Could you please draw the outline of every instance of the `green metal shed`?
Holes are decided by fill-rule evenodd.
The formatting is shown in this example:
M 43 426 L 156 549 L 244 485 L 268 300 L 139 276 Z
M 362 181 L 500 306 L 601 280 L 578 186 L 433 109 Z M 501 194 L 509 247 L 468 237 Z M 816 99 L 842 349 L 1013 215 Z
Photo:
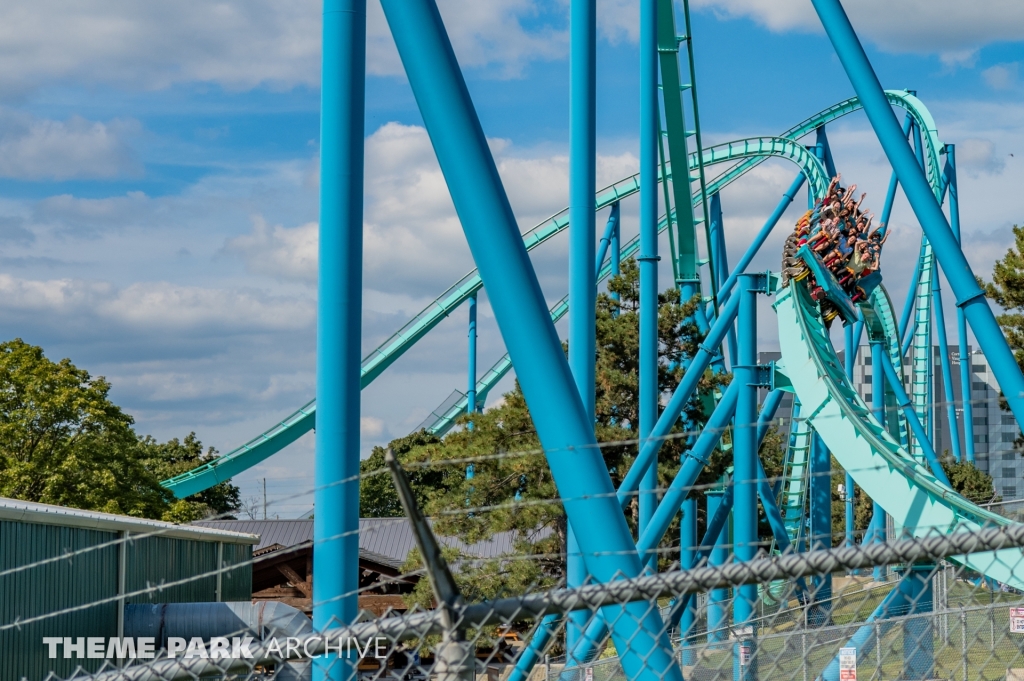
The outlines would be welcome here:
M 251 600 L 252 550 L 258 536 L 202 527 L 176 525 L 163 522 L 0 498 L 0 680 L 42 679 L 51 672 L 64 679 L 79 666 L 88 671 L 97 670 L 104 660 L 50 658 L 43 637 L 115 637 L 122 632 L 125 603 L 159 603 Z

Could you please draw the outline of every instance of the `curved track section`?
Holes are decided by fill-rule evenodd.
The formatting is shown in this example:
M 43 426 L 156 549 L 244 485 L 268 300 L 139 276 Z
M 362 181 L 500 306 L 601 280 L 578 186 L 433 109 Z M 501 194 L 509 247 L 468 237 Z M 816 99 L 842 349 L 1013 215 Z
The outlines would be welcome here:
M 161 483 L 180 499 L 202 491 L 254 466 L 293 442 L 315 426 L 315 399 L 271 429 L 213 461 Z M 421 338 L 483 286 L 475 268 L 364 359 L 361 366 L 361 387 L 365 387 Z M 821 163 L 800 144 L 783 138 L 760 137 L 734 141 L 706 149 L 703 155 L 704 165 L 710 165 L 757 157 L 777 157 L 791 160 L 803 169 L 815 191 L 823 192 L 829 180 Z M 564 210 L 524 235 L 527 250 L 531 250 L 553 237 L 567 226 L 568 211 Z M 613 185 L 599 194 L 596 203 L 597 211 L 639 191 L 639 176 L 633 176 Z M 712 192 L 720 190 L 740 176 L 736 175 L 710 184 L 707 189 Z M 697 168 L 697 157 L 690 157 L 691 168 Z M 668 223 L 663 222 L 660 226 L 663 230 Z
M 774 305 L 777 313 L 782 357 L 806 418 L 841 464 L 868 495 L 893 517 L 898 527 L 914 536 L 975 530 L 983 526 L 1010 524 L 1008 520 L 972 504 L 938 481 L 925 466 L 909 454 L 874 417 L 850 383 L 834 350 L 817 308 L 803 285 L 795 284 L 781 290 Z M 1022 550 L 1015 549 L 951 558 L 957 563 L 1017 588 L 1024 588 L 1024 580 L 1011 569 L 1024 558 Z M 881 319 L 886 315 L 876 307 L 875 311 Z
M 819 127 L 863 108 L 857 98 L 851 98 L 826 109 L 798 124 L 778 137 L 749 138 L 705 149 L 702 156 L 706 165 L 737 161 L 735 165 L 708 183 L 707 196 L 713 195 L 772 156 L 789 158 L 810 171 L 809 183 L 818 196 L 828 180 L 818 161 L 795 141 Z M 311 400 L 278 424 L 213 461 L 162 482 L 165 487 L 181 498 L 200 492 L 248 469 L 284 448 L 312 429 L 315 424 L 315 400 Z M 361 384 L 364 388 L 427 333 L 482 287 L 478 273 L 473 269 L 366 357 L 361 363 Z M 904 109 L 914 117 L 923 132 L 924 152 L 928 177 L 933 187 L 942 185 L 938 156 L 941 147 L 933 119 L 921 101 L 904 91 L 887 91 L 886 96 L 892 104 Z M 527 249 L 531 250 L 558 234 L 568 226 L 568 212 L 566 208 L 523 235 Z M 610 186 L 597 194 L 595 209 L 600 210 L 639 191 L 639 176 L 634 175 Z M 688 162 L 691 168 L 697 167 L 697 155 L 691 155 Z

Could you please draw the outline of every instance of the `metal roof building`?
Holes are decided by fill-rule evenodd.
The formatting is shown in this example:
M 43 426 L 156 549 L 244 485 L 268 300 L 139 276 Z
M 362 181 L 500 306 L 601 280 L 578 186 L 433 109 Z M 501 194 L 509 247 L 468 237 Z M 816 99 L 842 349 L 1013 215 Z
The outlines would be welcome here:
M 42 637 L 117 637 L 123 625 L 123 605 L 127 603 L 156 603 L 249 600 L 252 548 L 258 539 L 252 535 L 220 529 L 177 525 L 163 522 L 0 498 L 0 679 L 42 679 L 51 671 L 60 677 L 69 676 L 79 664 L 86 671 L 98 669 L 103 660 L 50 658 Z M 218 564 L 230 569 L 218 572 Z
M 405 562 L 409 553 L 415 546 L 415 539 L 407 518 L 402 517 L 390 518 L 361 518 L 359 524 L 359 540 L 360 556 L 397 568 Z M 199 521 L 193 524 L 200 527 L 215 528 L 258 535 L 260 539 L 254 550 L 257 554 L 274 544 L 289 547 L 313 540 L 313 519 L 287 519 L 283 520 L 231 520 Z M 444 546 L 457 549 L 465 555 L 483 559 L 496 558 L 513 554 L 516 532 L 499 532 L 487 540 L 468 545 L 456 538 L 440 536 L 437 540 Z

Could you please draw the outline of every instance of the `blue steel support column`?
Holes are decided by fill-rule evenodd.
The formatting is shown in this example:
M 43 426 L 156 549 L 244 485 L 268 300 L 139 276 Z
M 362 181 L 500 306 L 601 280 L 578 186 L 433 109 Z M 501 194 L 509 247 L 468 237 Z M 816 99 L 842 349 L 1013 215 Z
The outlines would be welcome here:
M 642 451 L 658 418 L 658 146 L 659 122 L 657 48 L 657 0 L 640 0 L 640 210 L 639 221 L 640 252 L 637 258 L 639 265 L 639 447 Z M 643 533 L 656 509 L 657 467 L 656 462 L 645 470 L 639 488 L 639 533 Z M 656 570 L 656 557 L 651 557 L 649 569 Z M 592 193 L 588 199 L 593 204 Z
M 729 272 L 720 195 L 717 191 L 710 199 L 710 214 L 712 238 L 711 242 L 714 249 L 710 256 L 713 261 L 715 275 L 719 278 L 718 288 L 720 292 L 729 277 Z M 735 365 L 737 361 L 737 348 L 735 330 L 730 328 L 727 338 L 727 343 L 730 364 Z M 719 297 L 720 305 L 727 301 Z
M 707 606 L 707 644 L 726 641 L 728 636 L 729 613 L 724 604 L 728 601 L 730 590 L 725 588 L 711 590 L 708 597 Z M 722 532 L 717 538 L 711 551 L 709 559 L 709 566 L 724 566 L 728 560 L 727 537 L 722 536 L 728 533 Z M 725 493 L 720 489 L 714 489 L 705 491 L 706 505 L 706 517 L 709 519 L 715 516 Z
M 588 572 L 599 582 L 640 575 L 643 570 L 594 435 L 593 423 L 584 407 L 564 353 L 466 85 L 434 0 L 382 0 L 382 5 L 411 86 L 512 361 L 570 524 L 575 527 Z M 604 615 L 613 623 L 612 636 L 627 678 L 657 681 L 682 681 L 658 613 L 645 602 L 603 608 Z
M 902 138 L 899 124 L 885 96 L 881 86 L 839 0 L 811 0 L 889 160 L 949 282 L 958 306 L 964 309 L 965 315 L 1019 424 L 1024 422 L 1024 378 L 977 281 L 912 151 Z
M 810 506 L 809 550 L 832 548 L 831 465 L 831 455 L 819 435 L 814 432 L 810 454 L 810 482 L 809 486 Z M 826 602 L 824 606 L 816 605 L 812 607 L 808 620 L 812 626 L 828 626 L 830 618 L 830 606 L 827 602 L 832 597 L 832 583 L 831 574 L 813 577 L 812 599 L 813 603 Z
M 887 191 L 886 197 L 880 217 L 879 228 L 884 235 L 886 229 L 887 230 L 898 184 L 898 177 L 894 171 L 891 176 Z M 913 115 L 908 112 L 905 117 L 902 130 L 904 140 L 908 137 L 913 121 Z
M 617 201 L 613 206 L 613 210 L 616 216 L 615 224 L 611 236 L 610 249 L 611 253 L 610 258 L 610 277 L 613 278 L 620 275 L 621 252 L 621 221 L 619 218 L 619 204 Z M 618 303 L 620 298 L 619 293 L 612 293 L 611 298 Z M 614 316 L 618 317 L 618 310 L 615 310 Z
M 827 137 L 825 126 L 820 126 L 815 129 L 816 135 L 816 145 L 822 149 L 822 157 L 821 159 L 830 178 L 834 178 L 838 175 Z
M 924 681 L 935 677 L 934 644 L 934 635 L 931 617 L 916 617 L 903 621 L 903 670 L 898 677 L 910 681 Z M 897 586 L 903 593 L 903 597 L 909 608 L 908 614 L 920 614 L 933 612 L 933 602 L 932 577 L 935 565 L 922 564 L 903 569 L 906 573 Z
M 916 264 L 901 317 L 900 318 L 898 329 L 898 335 L 901 345 L 901 357 L 905 357 L 913 336 L 910 332 L 910 320 L 914 311 L 917 291 L 922 274 L 923 262 L 919 256 Z
M 957 307 L 957 321 L 960 361 L 961 395 L 963 407 L 964 429 L 964 451 L 967 461 L 974 464 L 975 458 L 973 423 L 973 406 L 971 400 L 971 360 L 969 351 L 965 316 L 962 308 Z M 950 144 L 946 146 L 946 169 L 951 227 L 958 243 L 962 243 L 961 235 L 955 155 L 955 146 Z
M 886 350 L 883 339 L 871 340 L 870 346 L 872 362 L 872 407 L 873 415 L 880 424 L 885 425 L 885 377 L 883 367 Z M 877 501 L 873 501 L 873 512 L 871 521 L 869 525 L 869 536 L 865 537 L 864 543 L 876 543 L 885 542 L 886 515 L 884 510 Z M 873 580 L 880 582 L 886 578 L 888 568 L 881 566 L 876 566 L 873 570 Z
M 477 395 L 476 391 L 477 375 L 477 297 L 474 293 L 468 300 L 468 369 L 467 408 L 467 413 L 472 414 L 477 412 Z M 469 424 L 470 429 L 473 424 Z
M 934 272 L 932 282 L 933 307 L 935 312 L 934 321 L 939 342 L 941 367 L 947 416 L 949 424 L 951 449 L 954 459 L 959 463 L 962 459 L 962 454 L 959 438 L 959 430 L 956 417 L 955 399 L 947 338 L 938 272 Z M 939 426 L 936 418 L 935 429 L 938 433 Z
M 698 541 L 697 532 L 697 506 L 696 493 L 692 493 L 681 505 L 682 511 L 680 529 L 680 570 L 686 571 L 692 569 L 695 565 Z M 695 661 L 692 647 L 695 641 L 696 609 L 694 599 L 688 597 L 688 604 L 681 610 L 679 624 L 679 633 L 682 648 L 681 657 L 683 665 L 692 665 Z
M 319 631 L 332 623 L 351 624 L 357 615 L 360 430 L 360 389 L 365 69 L 365 43 L 366 21 L 365 0 L 325 0 L 323 10 L 320 169 L 318 314 L 317 333 L 317 413 L 315 476 L 314 562 L 318 577 L 313 587 L 313 624 Z M 313 661 L 317 679 L 348 679 L 354 669 L 332 657 Z
M 855 542 L 855 510 L 854 506 L 855 498 L 855 485 L 852 475 L 846 470 L 844 486 L 846 490 L 845 507 L 845 538 L 846 546 L 853 546 Z M 846 325 L 844 329 L 845 351 L 845 369 L 848 378 L 852 381 L 859 343 L 859 337 L 855 338 L 854 325 Z
M 595 125 L 596 107 L 596 16 L 595 0 L 572 0 L 570 4 L 570 193 L 569 216 L 569 363 L 589 422 L 593 424 L 595 409 L 595 325 L 596 285 L 594 265 L 595 259 L 595 222 L 594 201 L 596 177 L 596 129 Z M 571 588 L 584 585 L 587 575 L 574 528 L 570 525 L 567 531 L 567 586 Z M 586 611 L 570 613 L 566 631 L 567 644 L 574 644 L 590 616 Z
M 952 487 L 943 470 L 929 438 L 897 374 L 887 354 L 882 356 L 882 365 L 888 383 L 895 395 L 898 406 L 903 410 L 908 424 L 915 438 L 919 441 L 922 453 L 933 474 L 937 479 L 948 487 Z
M 619 202 L 613 202 L 599 247 L 595 261 L 595 278 L 600 271 L 606 258 L 613 239 L 617 231 L 620 218 L 620 213 Z M 619 272 L 615 271 L 611 276 L 615 276 Z
M 756 556 L 758 535 L 757 480 L 758 476 L 757 405 L 757 294 L 766 290 L 766 274 L 741 274 L 739 286 L 740 306 L 738 317 L 738 357 L 733 369 L 733 380 L 739 383 L 734 430 L 734 488 L 733 533 L 734 551 L 737 562 L 749 562 Z M 757 585 L 746 585 L 737 588 L 737 597 L 734 601 L 734 623 L 738 626 L 746 625 L 753 617 L 757 596 Z

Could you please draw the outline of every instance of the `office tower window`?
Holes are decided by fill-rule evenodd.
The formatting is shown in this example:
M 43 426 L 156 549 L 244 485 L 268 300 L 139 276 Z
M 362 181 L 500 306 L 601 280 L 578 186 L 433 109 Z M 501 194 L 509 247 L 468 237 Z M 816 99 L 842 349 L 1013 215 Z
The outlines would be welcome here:
M 870 403 L 871 402 L 873 398 L 871 393 L 866 393 L 863 398 L 866 403 Z
M 973 425 L 978 426 L 988 426 L 988 416 L 973 416 L 972 421 Z
M 976 391 L 986 391 L 989 387 L 987 383 L 983 382 L 972 382 L 972 389 Z
M 1015 485 L 1004 485 L 1002 488 L 1002 496 L 1006 499 L 1011 499 L 1016 497 L 1017 493 L 1017 489 Z
M 986 365 L 976 364 L 972 364 L 972 370 L 976 373 L 985 373 L 987 369 Z
M 1014 478 L 1016 474 L 1015 468 L 1007 468 L 1003 467 L 1002 470 L 1002 478 Z
M 1015 417 L 1011 414 L 1001 414 L 1001 425 L 1016 425 L 1016 421 Z
M 1011 432 L 1011 433 L 1004 432 L 1001 434 L 1003 443 L 1013 443 L 1016 438 L 1016 434 Z
M 974 443 L 988 443 L 988 434 L 974 434 Z
M 1009 451 L 1007 452 L 1003 452 L 1001 456 L 1002 460 L 1014 460 L 1016 455 L 1014 451 Z

